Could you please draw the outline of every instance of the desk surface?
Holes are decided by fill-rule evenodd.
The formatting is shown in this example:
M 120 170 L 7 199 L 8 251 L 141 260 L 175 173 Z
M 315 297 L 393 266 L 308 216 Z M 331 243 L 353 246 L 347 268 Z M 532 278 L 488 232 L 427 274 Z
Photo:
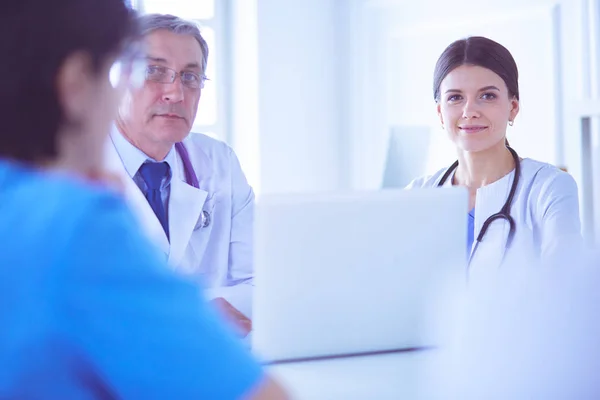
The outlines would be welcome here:
M 268 371 L 289 390 L 294 399 L 302 400 L 337 399 L 376 399 L 380 400 L 393 399 L 429 399 L 427 380 L 428 371 L 436 355 L 436 350 L 425 350 L 412 352 L 335 359 L 274 365 L 267 367 Z

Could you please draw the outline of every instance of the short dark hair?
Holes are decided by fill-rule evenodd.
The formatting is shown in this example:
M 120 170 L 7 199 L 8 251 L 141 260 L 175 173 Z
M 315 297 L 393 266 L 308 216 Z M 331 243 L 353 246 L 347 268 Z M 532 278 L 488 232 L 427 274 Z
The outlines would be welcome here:
M 57 157 L 57 136 L 60 129 L 68 122 L 59 101 L 56 85 L 59 70 L 69 56 L 81 50 L 90 56 L 93 68 L 97 72 L 110 56 L 117 55 L 126 40 L 135 36 L 137 31 L 133 12 L 126 7 L 123 0 L 18 0 L 5 2 L 0 9 L 0 24 L 3 28 L 0 38 L 0 52 L 3 56 L 0 65 L 0 156 L 27 162 L 35 162 Z
M 509 51 L 502 45 L 490 39 L 479 36 L 475 36 L 455 41 L 446 48 L 437 61 L 434 72 L 433 88 L 434 100 L 439 103 L 440 97 L 440 87 L 443 80 L 451 71 L 460 66 L 465 65 L 471 65 L 483 67 L 492 71 L 501 77 L 504 81 L 508 89 L 509 96 L 514 97 L 519 101 L 518 72 L 517 64 Z

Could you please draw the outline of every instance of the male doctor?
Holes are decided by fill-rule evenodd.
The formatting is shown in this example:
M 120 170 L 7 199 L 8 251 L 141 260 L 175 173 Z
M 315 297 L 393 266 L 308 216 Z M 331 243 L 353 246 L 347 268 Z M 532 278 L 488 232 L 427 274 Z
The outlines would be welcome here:
M 125 195 L 145 230 L 174 268 L 197 279 L 205 287 L 210 298 L 244 336 L 251 330 L 251 297 L 253 273 L 252 242 L 254 194 L 242 171 L 238 160 L 232 149 L 225 144 L 202 134 L 190 133 L 197 111 L 204 84 L 208 53 L 208 47 L 196 24 L 168 15 L 153 14 L 139 17 L 144 39 L 145 82 L 142 88 L 129 94 L 121 109 L 109 141 L 106 156 L 109 170 L 123 177 Z

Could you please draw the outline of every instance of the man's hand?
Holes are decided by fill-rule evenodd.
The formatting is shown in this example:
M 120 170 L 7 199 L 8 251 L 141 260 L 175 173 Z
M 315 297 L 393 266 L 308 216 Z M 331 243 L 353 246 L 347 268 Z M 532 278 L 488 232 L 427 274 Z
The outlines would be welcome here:
M 252 321 L 229 303 L 228 301 L 221 297 L 212 300 L 211 302 L 222 314 L 229 321 L 233 324 L 236 330 L 242 337 L 246 337 L 252 329 Z

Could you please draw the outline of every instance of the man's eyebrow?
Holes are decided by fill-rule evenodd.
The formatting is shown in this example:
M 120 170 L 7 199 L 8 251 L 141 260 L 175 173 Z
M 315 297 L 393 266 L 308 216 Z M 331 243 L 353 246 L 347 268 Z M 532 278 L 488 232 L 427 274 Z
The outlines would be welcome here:
M 162 63 L 166 63 L 167 61 L 166 59 L 159 57 L 157 57 L 151 56 L 150 55 L 145 58 L 150 61 Z
M 199 63 L 195 62 L 191 62 L 191 63 L 186 64 L 185 69 L 201 69 L 201 67 Z
M 169 62 L 166 59 L 161 57 L 156 57 L 150 55 L 146 57 L 146 59 L 153 62 L 165 64 Z M 185 65 L 184 69 L 191 69 L 202 70 L 202 66 L 197 62 L 189 62 L 189 63 Z

